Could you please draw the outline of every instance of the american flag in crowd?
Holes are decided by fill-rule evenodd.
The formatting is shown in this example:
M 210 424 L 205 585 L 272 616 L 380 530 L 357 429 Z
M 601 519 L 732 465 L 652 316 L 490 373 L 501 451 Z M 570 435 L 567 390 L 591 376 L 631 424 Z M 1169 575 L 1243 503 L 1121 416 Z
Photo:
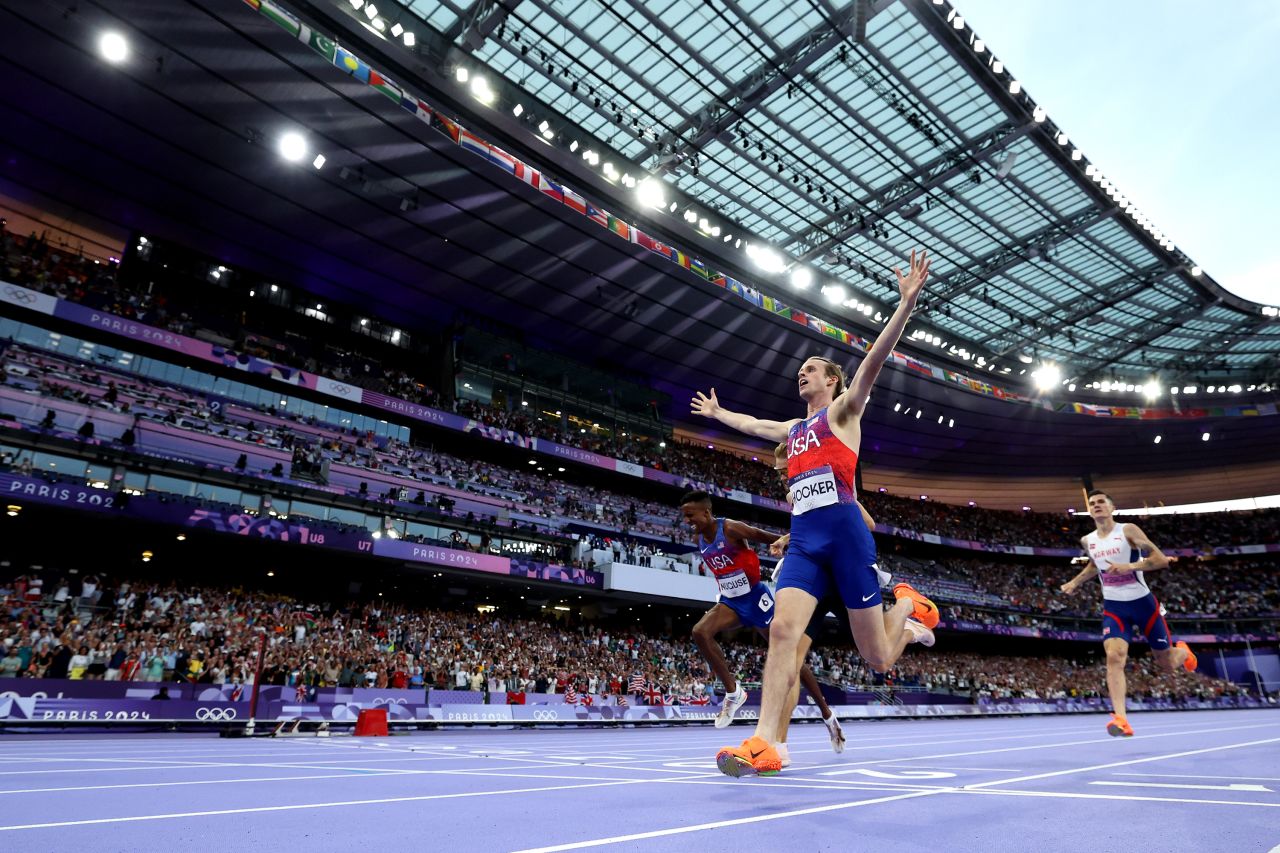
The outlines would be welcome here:
M 629 706 L 629 701 L 625 695 L 618 695 L 616 705 L 620 707 L 625 707 Z
M 567 685 L 565 696 L 565 704 L 576 705 L 579 703 L 579 698 L 574 684 L 571 683 Z
M 239 684 L 236 684 L 233 689 L 230 695 L 229 701 L 235 702 L 240 701 L 241 697 L 243 694 L 243 685 Z
M 305 683 L 299 682 L 296 688 L 295 695 L 295 701 L 300 702 L 306 700 L 307 690 Z
M 635 694 L 639 694 L 644 693 L 648 685 L 643 673 L 636 672 L 631 677 L 628 686 L 628 692 Z

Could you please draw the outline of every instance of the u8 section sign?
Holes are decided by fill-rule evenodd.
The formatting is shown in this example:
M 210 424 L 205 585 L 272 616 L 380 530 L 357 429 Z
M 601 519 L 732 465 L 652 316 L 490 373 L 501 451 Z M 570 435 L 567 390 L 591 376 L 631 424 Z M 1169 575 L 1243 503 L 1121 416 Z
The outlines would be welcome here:
M 69 723 L 88 722 L 98 723 L 163 721 L 168 720 L 203 722 L 232 722 L 247 716 L 247 703 L 176 701 L 133 699 L 54 699 L 31 697 L 17 697 L 7 693 L 0 701 L 0 721 L 8 723 L 27 721 L 49 723 L 65 722 Z

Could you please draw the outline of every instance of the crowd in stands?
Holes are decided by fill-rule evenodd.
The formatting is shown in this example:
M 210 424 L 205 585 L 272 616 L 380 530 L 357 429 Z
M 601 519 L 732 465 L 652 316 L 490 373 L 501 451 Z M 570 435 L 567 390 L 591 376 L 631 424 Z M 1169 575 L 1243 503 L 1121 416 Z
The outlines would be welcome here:
M 317 603 L 245 590 L 107 579 L 95 574 L 42 576 L 32 572 L 0 580 L 0 676 L 248 684 L 253 680 L 262 634 L 268 638 L 261 683 L 294 686 L 428 687 L 495 692 L 551 693 L 624 694 L 638 677 L 667 695 L 694 700 L 710 694 L 710 675 L 690 637 L 647 633 L 638 626 L 601 625 L 542 617 L 416 608 L 380 597 L 370 602 Z M 888 685 L 995 698 L 1020 697 L 1058 698 L 1098 696 L 1105 685 L 1101 661 L 1078 663 L 1063 658 L 1009 657 L 914 650 L 883 678 L 869 671 L 851 646 L 835 645 L 812 651 L 809 662 L 821 679 L 851 689 Z M 1235 685 L 1202 676 L 1158 673 L 1147 663 L 1135 662 L 1130 673 L 1130 695 L 1201 697 L 1236 693 Z M 726 642 L 728 663 L 749 683 L 761 679 L 765 646 L 757 642 Z

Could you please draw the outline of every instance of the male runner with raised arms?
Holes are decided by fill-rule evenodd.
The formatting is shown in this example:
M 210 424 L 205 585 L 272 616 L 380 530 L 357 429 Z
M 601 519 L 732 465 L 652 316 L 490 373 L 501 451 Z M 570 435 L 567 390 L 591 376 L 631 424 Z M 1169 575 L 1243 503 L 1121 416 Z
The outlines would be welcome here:
M 1144 572 L 1168 568 L 1169 560 L 1135 523 L 1116 523 L 1114 516 L 1115 505 L 1105 492 L 1095 489 L 1088 494 L 1088 508 L 1097 529 L 1079 540 L 1088 558 L 1087 567 L 1059 588 L 1065 593 L 1073 593 L 1090 577 L 1098 574 L 1104 599 L 1102 628 L 1103 644 L 1106 655 L 1107 686 L 1113 707 L 1113 716 L 1106 727 L 1111 736 L 1132 737 L 1133 730 L 1126 718 L 1126 667 L 1129 646 L 1135 631 L 1145 635 L 1158 665 L 1171 672 L 1182 666 L 1188 671 L 1195 671 L 1199 662 L 1186 643 L 1180 641 L 1171 647 L 1171 637 L 1159 604 L 1145 581 Z M 1140 558 L 1140 551 L 1148 551 L 1148 556 Z
M 720 594 L 718 601 L 693 628 L 693 638 L 714 673 L 725 686 L 726 693 L 721 710 L 715 722 L 717 728 L 727 727 L 748 697 L 731 671 L 716 638 L 720 632 L 742 626 L 753 627 L 767 638 L 774 613 L 774 598 L 769 588 L 762 582 L 759 556 L 746 544 L 750 541 L 772 544 L 778 537 L 774 534 L 731 519 L 718 519 L 713 515 L 711 498 L 705 491 L 689 492 L 681 498 L 681 511 L 686 522 L 697 535 L 696 540 L 704 563 L 716 578 Z M 837 753 L 843 751 L 844 737 L 837 719 L 825 701 L 815 677 L 806 665 L 800 674 L 800 678 L 819 706 L 828 729 L 833 748 Z
M 771 628 L 761 712 L 755 735 L 738 747 L 726 747 L 717 754 L 717 766 L 729 776 L 778 772 L 782 763 L 771 743 L 776 740 L 778 720 L 797 676 L 796 653 L 800 638 L 819 600 L 835 587 L 846 609 L 857 649 L 870 666 L 885 672 L 898 660 L 911 635 L 904 625 L 912 614 L 927 628 L 936 628 L 939 616 L 935 605 L 906 584 L 893 587 L 897 602 L 886 617 L 882 612 L 873 540 L 858 511 L 855 493 L 855 473 L 861 436 L 860 420 L 869 394 L 882 367 L 899 340 L 929 272 L 927 255 L 912 252 L 908 274 L 897 271 L 901 300 L 879 338 L 868 351 L 846 392 L 840 367 L 827 359 L 808 358 L 797 373 L 798 391 L 808 410 L 805 418 L 784 422 L 764 420 L 722 409 L 712 388 L 710 397 L 700 392 L 692 399 L 691 413 L 713 418 L 737 430 L 775 442 L 788 441 L 788 474 L 793 498 L 790 555 L 777 591 L 775 619 Z

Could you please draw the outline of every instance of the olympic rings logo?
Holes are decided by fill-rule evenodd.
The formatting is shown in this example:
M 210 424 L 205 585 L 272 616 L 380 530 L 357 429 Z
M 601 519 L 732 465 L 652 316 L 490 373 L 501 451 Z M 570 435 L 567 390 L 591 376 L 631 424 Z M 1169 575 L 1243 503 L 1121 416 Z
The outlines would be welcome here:
M 11 286 L 5 288 L 4 294 L 10 301 L 17 302 L 29 305 L 38 301 L 38 297 L 34 294 L 22 289 Z
M 351 392 L 351 388 L 345 385 L 337 383 L 332 383 L 330 386 L 331 390 L 341 395 L 345 395 Z
M 557 721 L 559 718 L 558 712 L 554 710 L 535 710 L 533 713 L 533 717 L 535 721 Z
M 385 705 L 408 705 L 407 699 L 401 698 L 391 698 L 377 697 L 372 700 L 372 703 L 375 707 Z
M 237 716 L 237 710 L 234 708 L 199 708 L 195 715 L 197 720 L 206 721 L 227 721 L 234 720 Z

